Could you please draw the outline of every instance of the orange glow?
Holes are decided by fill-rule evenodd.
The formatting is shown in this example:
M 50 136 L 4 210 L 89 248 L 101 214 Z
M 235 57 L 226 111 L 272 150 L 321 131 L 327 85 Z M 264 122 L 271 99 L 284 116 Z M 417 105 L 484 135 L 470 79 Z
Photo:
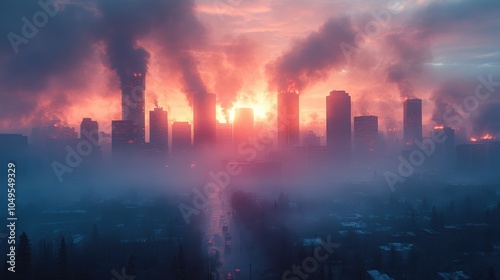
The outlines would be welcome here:
M 436 130 L 440 130 L 444 129 L 444 126 L 435 126 L 434 129 Z
M 246 104 L 243 102 L 237 102 L 233 107 L 230 112 L 230 117 L 229 119 L 232 124 L 234 122 L 235 110 L 237 108 L 252 108 L 254 111 L 254 115 L 255 121 L 259 120 L 263 120 L 266 116 L 267 112 L 271 111 L 271 105 L 266 103 L 258 103 L 260 104 L 254 103 L 250 104 Z
M 495 137 L 491 135 L 489 133 L 481 137 L 481 140 L 491 140 L 495 139 Z
M 478 138 L 479 137 L 471 137 L 470 140 L 472 142 L 476 142 L 480 140 L 492 140 L 497 139 L 494 136 L 488 133 L 484 135 Z

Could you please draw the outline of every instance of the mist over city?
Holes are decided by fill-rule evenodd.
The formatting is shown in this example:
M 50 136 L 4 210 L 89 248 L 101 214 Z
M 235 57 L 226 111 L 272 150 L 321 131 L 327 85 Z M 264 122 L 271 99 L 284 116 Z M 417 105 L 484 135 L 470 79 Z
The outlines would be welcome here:
M 378 0 L 368 1 L 330 0 L 5 0 L 0 3 L 0 115 L 0 171 L 2 175 L 0 245 L 1 279 L 32 280 L 195 280 L 471 279 L 500 280 L 500 36 L 500 2 L 495 0 Z

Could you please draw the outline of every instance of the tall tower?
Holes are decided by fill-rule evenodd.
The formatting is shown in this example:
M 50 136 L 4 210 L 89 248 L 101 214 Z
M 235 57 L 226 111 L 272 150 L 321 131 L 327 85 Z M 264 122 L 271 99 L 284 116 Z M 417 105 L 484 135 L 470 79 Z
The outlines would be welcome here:
M 193 133 L 193 146 L 198 149 L 198 148 L 209 147 L 207 148 L 213 147 L 216 141 L 216 98 L 215 94 L 207 93 L 193 97 L 193 126 L 194 124 Z
M 87 140 L 92 143 L 98 142 L 98 131 L 99 127 L 97 121 L 92 121 L 92 119 L 90 118 L 83 118 L 83 119 L 80 126 L 80 139 L 84 139 Z
M 406 146 L 413 146 L 415 140 L 422 140 L 422 99 L 412 98 L 414 99 L 406 99 L 403 103 L 403 123 L 404 135 L 403 139 Z
M 377 148 L 378 128 L 378 116 L 360 116 L 354 117 L 354 134 L 353 132 L 354 148 L 355 153 L 361 160 L 375 156 Z
M 191 125 L 187 122 L 174 122 L 172 125 L 172 154 L 175 156 L 187 153 L 191 151 Z
M 122 120 L 132 121 L 133 125 L 138 126 L 135 133 L 136 143 L 141 144 L 145 143 L 145 73 L 136 72 L 127 76 L 122 82 Z
M 154 111 L 150 111 L 150 143 L 154 148 L 154 149 L 160 153 L 165 157 L 168 155 L 168 113 L 161 108 L 157 107 L 158 108 L 154 108 Z
M 291 146 L 298 145 L 300 140 L 299 131 L 299 95 L 294 92 L 282 92 L 278 94 L 278 145 L 281 147 L 287 147 Z
M 112 120 L 112 151 L 113 155 L 128 155 L 132 154 L 136 151 L 135 148 L 137 131 L 137 126 L 133 124 L 132 120 Z
M 93 146 L 90 157 L 97 157 L 101 155 L 102 149 L 101 151 L 101 146 L 99 146 L 99 130 L 98 122 L 94 121 L 90 118 L 83 118 L 83 119 L 80 126 L 80 139 L 89 141 Z
M 237 108 L 235 111 L 234 123 L 233 127 L 233 131 L 234 145 L 237 146 L 246 141 L 247 143 L 252 136 L 254 132 L 254 112 L 252 108 Z
M 327 137 L 327 149 L 335 162 L 345 162 L 350 160 L 351 156 L 351 98 L 347 92 L 334 90 L 330 92 L 330 95 L 326 97 L 326 123 L 327 127 L 326 131 Z

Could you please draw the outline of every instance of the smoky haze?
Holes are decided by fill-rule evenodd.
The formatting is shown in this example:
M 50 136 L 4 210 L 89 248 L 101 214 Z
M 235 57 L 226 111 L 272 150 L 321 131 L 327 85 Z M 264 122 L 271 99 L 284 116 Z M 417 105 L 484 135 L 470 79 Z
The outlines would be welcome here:
M 343 43 L 352 46 L 356 46 L 355 39 L 355 32 L 352 27 L 350 17 L 337 17 L 330 19 L 321 26 L 317 31 L 313 32 L 304 38 L 296 40 L 287 51 L 266 66 L 266 70 L 268 77 L 269 89 L 273 92 L 286 90 L 291 83 L 295 83 L 297 90 L 302 90 L 313 83 L 324 79 L 330 74 L 330 70 L 340 67 L 346 62 L 344 55 L 340 50 L 339 46 Z
M 45 124 L 51 120 L 65 118 L 64 108 L 72 104 L 71 91 L 89 89 L 88 80 L 92 79 L 90 68 L 103 64 L 115 72 L 121 81 L 130 72 L 147 72 L 150 54 L 148 50 L 141 44 L 141 40 L 152 39 L 163 46 L 163 54 L 168 58 L 169 66 L 173 72 L 179 73 L 186 99 L 191 100 L 193 95 L 202 94 L 207 91 L 197 67 L 197 62 L 192 54 L 196 46 L 202 46 L 205 42 L 205 30 L 194 14 L 193 8 L 194 2 L 190 0 L 104 1 L 94 0 L 82 2 L 60 2 L 58 12 L 44 26 L 37 28 L 38 32 L 25 44 L 19 44 L 17 54 L 8 40 L 1 40 L 0 45 L 0 93 L 2 101 L 0 105 L 0 119 L 10 119 L 20 125 L 29 120 L 34 126 Z M 24 23 L 18 19 L 25 17 L 31 20 L 31 15 L 43 9 L 34 1 L 26 1 L 22 3 L 15 1 L 3 1 L 0 5 L 0 33 L 5 34 L 12 32 L 22 36 L 21 28 Z M 112 82 L 109 90 L 103 91 L 103 95 L 112 94 L 120 88 Z M 14 93 L 17 98 L 10 98 Z

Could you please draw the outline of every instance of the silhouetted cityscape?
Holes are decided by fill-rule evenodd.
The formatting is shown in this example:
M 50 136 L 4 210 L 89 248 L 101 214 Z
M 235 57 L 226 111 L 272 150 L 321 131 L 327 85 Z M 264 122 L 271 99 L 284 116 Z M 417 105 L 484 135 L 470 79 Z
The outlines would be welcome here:
M 47 0 L 25 1 L 4 0 L 0 5 L 0 30 L 5 39 L 0 42 L 0 160 L 4 191 L 0 192 L 0 250 L 2 263 L 1 280 L 271 280 L 398 279 L 415 280 L 500 279 L 500 73 L 499 0 L 421 1 L 392 1 L 308 0 L 286 1 L 244 0 Z

